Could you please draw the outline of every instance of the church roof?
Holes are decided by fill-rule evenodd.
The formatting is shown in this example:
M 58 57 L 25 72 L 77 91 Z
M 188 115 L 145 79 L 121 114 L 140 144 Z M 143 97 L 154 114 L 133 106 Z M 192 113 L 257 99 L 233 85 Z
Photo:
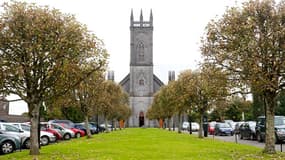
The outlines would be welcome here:
M 119 82 L 119 83 L 128 94 L 130 90 L 130 73 L 124 78 L 123 79 L 123 80 Z M 153 75 L 153 85 L 154 85 L 153 87 L 154 91 L 153 91 L 154 93 L 159 90 L 160 87 L 164 85 L 164 84 L 154 73 Z

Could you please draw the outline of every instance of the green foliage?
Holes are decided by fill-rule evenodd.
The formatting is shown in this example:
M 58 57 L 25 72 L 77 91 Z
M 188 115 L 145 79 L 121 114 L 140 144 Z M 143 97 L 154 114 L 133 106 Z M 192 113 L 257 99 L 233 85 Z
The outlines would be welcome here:
M 63 107 L 62 106 L 61 111 L 63 115 L 64 116 L 60 119 L 67 119 L 72 121 L 73 122 L 83 122 L 84 120 L 84 114 L 80 109 L 79 107 L 74 106 L 71 106 L 67 107 Z
M 246 118 L 250 120 L 251 120 L 252 116 L 249 114 L 245 114 L 248 113 L 251 111 L 251 102 L 247 101 L 246 102 L 243 98 L 235 96 L 236 97 L 232 97 L 232 98 L 228 104 L 227 110 L 225 112 L 225 119 L 231 119 L 235 121 L 241 121 L 242 119 L 242 113 L 244 113 Z
M 285 115 L 285 91 L 283 90 L 279 93 L 277 101 L 278 103 L 276 109 L 276 115 Z
M 268 156 L 261 153 L 261 149 L 251 146 L 215 140 L 211 138 L 203 139 L 198 139 L 196 135 L 180 134 L 159 129 L 143 129 L 137 128 L 135 129 L 126 129 L 109 133 L 110 134 L 101 134 L 97 135 L 92 139 L 80 138 L 62 142 L 42 147 L 41 152 L 43 153 L 39 157 L 40 160 L 55 160 L 59 159 L 72 160 L 100 160 L 126 160 L 135 159 L 139 160 L 143 159 L 148 160 L 150 159 L 157 160 L 215 160 L 219 159 L 224 160 L 241 159 L 239 160 L 270 159 L 281 160 L 285 158 L 285 153 L 279 153 L 275 155 Z M 26 155 L 27 151 L 22 151 L 7 155 L 1 156 L 1 160 L 12 160 L 14 159 L 29 160 L 33 157 Z
M 96 101 L 96 102 L 98 106 L 98 111 L 100 115 L 103 115 L 106 120 L 126 120 L 131 114 L 130 107 L 129 109 L 128 102 L 128 96 L 121 87 L 121 86 L 112 81 L 106 80 L 108 81 L 104 81 L 101 85 L 100 95 Z
M 256 92 L 255 93 L 255 88 L 253 87 L 251 87 L 253 100 L 252 108 L 252 112 L 253 120 L 257 120 L 257 117 L 263 115 L 265 115 L 265 111 L 264 111 L 265 109 L 264 98 L 263 94 Z

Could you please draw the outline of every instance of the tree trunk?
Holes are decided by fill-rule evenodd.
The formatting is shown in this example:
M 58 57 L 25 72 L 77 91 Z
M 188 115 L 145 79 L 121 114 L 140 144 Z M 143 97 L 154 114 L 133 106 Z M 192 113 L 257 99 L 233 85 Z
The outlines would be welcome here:
M 108 126 L 108 120 L 105 118 L 104 120 L 105 126 L 106 131 L 105 129 L 106 133 L 109 133 L 110 132 Z M 107 116 L 103 116 L 105 117 Z
M 275 146 L 275 136 L 274 119 L 275 112 L 276 100 L 276 94 L 271 92 L 265 96 L 265 101 L 266 119 L 266 128 L 265 143 L 265 147 L 263 151 L 265 153 L 274 154 L 276 153 Z
M 181 120 L 182 116 L 181 118 L 181 113 L 178 113 L 178 133 L 181 133 Z
M 200 121 L 199 122 L 200 124 L 198 137 L 201 138 L 203 138 L 203 114 L 200 114 Z
M 40 154 L 39 149 L 39 137 L 38 130 L 39 120 L 40 104 L 32 103 L 28 103 L 29 107 L 30 108 L 32 109 L 31 114 L 31 119 L 30 117 L 31 124 L 31 128 L 30 141 L 31 145 L 30 146 L 30 155 L 38 155 Z
M 86 114 L 85 117 L 85 124 L 86 132 L 87 136 L 86 134 L 87 138 L 92 138 L 91 132 L 89 126 L 89 119 L 88 121 L 89 118 Z
M 115 125 L 113 125 L 115 132 L 117 128 L 117 124 L 115 120 L 114 119 L 112 123 Z
M 168 120 L 168 130 L 171 131 L 171 117 L 169 117 Z

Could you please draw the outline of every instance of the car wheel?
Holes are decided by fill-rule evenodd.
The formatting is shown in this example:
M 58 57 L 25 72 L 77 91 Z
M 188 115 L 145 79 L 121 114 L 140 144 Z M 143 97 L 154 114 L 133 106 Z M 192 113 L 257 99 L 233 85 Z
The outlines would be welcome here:
M 275 134 L 275 144 L 278 144 L 280 142 L 277 136 Z
M 257 133 L 257 140 L 258 142 L 262 142 L 261 134 L 259 133 Z
M 11 153 L 14 151 L 14 144 L 10 141 L 6 141 L 2 143 L 0 147 L 1 147 L 0 153 L 1 152 L 2 154 L 6 154 Z
M 243 135 L 241 133 L 240 135 L 240 139 L 243 139 Z
M 30 139 L 27 139 L 24 143 L 24 148 L 30 149 L 31 144 Z
M 43 146 L 50 144 L 49 143 L 49 138 L 47 136 L 43 136 L 42 138 L 41 136 L 41 142 Z
M 250 140 L 254 140 L 254 136 L 252 132 L 250 135 Z
M 68 133 L 67 132 L 64 136 L 64 140 L 68 140 L 71 139 L 71 135 Z
M 76 138 L 80 138 L 81 136 L 81 135 L 78 131 L 75 135 Z

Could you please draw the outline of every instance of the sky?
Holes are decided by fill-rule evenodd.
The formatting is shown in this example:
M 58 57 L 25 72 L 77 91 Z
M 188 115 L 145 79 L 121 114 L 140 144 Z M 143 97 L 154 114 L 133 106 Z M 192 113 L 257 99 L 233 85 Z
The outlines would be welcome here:
M 201 63 L 200 45 L 201 38 L 205 32 L 205 27 L 210 20 L 219 18 L 224 13 L 228 6 L 236 6 L 245 0 L 24 0 L 30 2 L 40 5 L 46 5 L 52 8 L 59 9 L 61 12 L 75 15 L 76 19 L 83 24 L 86 24 L 88 29 L 104 42 L 106 48 L 110 56 L 108 70 L 114 71 L 115 75 L 115 81 L 119 82 L 129 73 L 130 55 L 130 13 L 133 8 L 134 19 L 139 21 L 140 12 L 142 9 L 144 20 L 149 20 L 150 11 L 152 8 L 153 16 L 153 24 L 154 28 L 153 35 L 153 56 L 154 72 L 166 85 L 168 80 L 168 71 L 172 70 L 176 72 L 176 77 L 182 71 L 188 69 L 196 70 L 200 61 Z M 10 114 L 20 114 L 28 111 L 24 102 L 14 102 L 10 104 Z M 7 0 L 0 0 L 1 4 L 4 2 L 10 2 Z

